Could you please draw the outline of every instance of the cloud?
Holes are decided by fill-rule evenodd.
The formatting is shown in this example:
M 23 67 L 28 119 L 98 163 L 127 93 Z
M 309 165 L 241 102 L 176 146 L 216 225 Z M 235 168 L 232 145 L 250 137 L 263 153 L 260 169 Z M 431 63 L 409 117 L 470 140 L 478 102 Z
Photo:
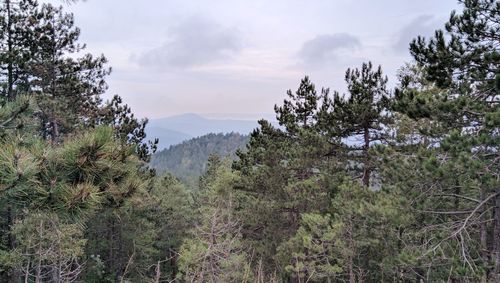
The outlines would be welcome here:
M 162 70 L 169 69 L 173 67 L 180 68 L 186 68 L 204 65 L 219 60 L 228 58 L 241 50 L 243 46 L 241 37 L 239 33 L 236 29 L 222 27 L 217 23 L 206 18 L 200 17 L 192 17 L 169 29 L 167 41 L 158 47 L 145 52 L 138 56 L 133 56 L 133 60 L 137 62 L 140 66 L 151 67 Z
M 343 51 L 353 51 L 361 46 L 361 42 L 357 37 L 343 33 L 337 33 L 339 34 L 323 35 L 319 35 L 312 39 L 305 42 L 298 54 L 303 64 L 308 65 L 322 65 L 337 59 Z
M 421 15 L 414 19 L 396 33 L 394 42 L 393 47 L 394 51 L 400 53 L 404 53 L 408 52 L 410 42 L 418 36 L 429 36 L 433 35 L 435 30 L 442 27 L 442 23 L 431 15 Z

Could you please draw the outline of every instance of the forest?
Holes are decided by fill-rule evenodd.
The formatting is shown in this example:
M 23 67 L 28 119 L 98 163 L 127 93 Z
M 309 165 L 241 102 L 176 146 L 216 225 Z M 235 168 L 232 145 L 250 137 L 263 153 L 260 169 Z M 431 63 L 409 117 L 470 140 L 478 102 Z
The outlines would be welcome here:
M 169 172 L 177 178 L 189 188 L 197 190 L 197 188 L 200 176 L 206 171 L 208 161 L 212 155 L 216 155 L 220 158 L 232 160 L 236 159 L 236 152 L 239 150 L 244 150 L 249 140 L 248 136 L 233 132 L 226 134 L 219 133 L 217 134 L 212 133 L 185 141 L 179 144 L 171 146 L 167 149 L 159 151 L 152 155 L 149 165 L 159 175 Z
M 206 149 L 188 153 L 189 160 L 209 158 L 200 178 L 187 184 L 169 172 L 155 171 L 149 163 L 159 141 L 146 137 L 147 119 L 138 119 L 119 95 L 104 101 L 108 86 L 105 80 L 111 71 L 104 56 L 87 54 L 72 14 L 65 12 L 65 3 L 60 7 L 33 0 L 2 0 L 0 12 L 0 282 L 369 282 L 500 282 L 500 3 L 496 0 L 459 0 L 456 11 L 431 38 L 417 37 L 408 44 L 413 61 L 401 64 L 396 87 L 390 87 L 381 67 L 370 62 L 345 70 L 346 93 L 314 86 L 313 78 L 302 77 L 296 90 L 287 90 L 282 103 L 274 106 L 279 127 L 263 119 L 250 136 L 245 149 L 236 151 L 234 159 L 216 155 L 206 156 Z M 216 135 L 210 146 L 216 146 L 223 137 Z M 236 136 L 231 143 L 238 144 L 246 137 Z

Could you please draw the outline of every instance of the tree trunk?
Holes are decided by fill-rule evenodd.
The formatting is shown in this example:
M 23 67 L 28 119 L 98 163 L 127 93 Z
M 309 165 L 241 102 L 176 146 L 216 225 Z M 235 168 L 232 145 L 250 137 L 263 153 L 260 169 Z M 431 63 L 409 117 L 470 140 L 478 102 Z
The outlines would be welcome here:
M 160 261 L 158 261 L 156 266 L 155 269 L 155 277 L 153 282 L 156 283 L 160 283 L 161 275 L 161 270 Z
M 53 264 L 55 265 L 52 269 L 52 282 L 61 282 L 61 268 L 60 263 L 58 264 Z
M 356 283 L 355 276 L 354 272 L 353 267 L 352 259 L 349 259 L 348 267 L 349 275 L 349 283 Z
M 5 1 L 7 13 L 7 32 L 8 64 L 7 68 L 8 78 L 8 84 L 7 97 L 10 101 L 14 99 L 13 90 L 13 53 L 12 48 L 13 50 L 12 33 L 11 8 L 11 4 L 10 0 Z
M 177 259 L 177 254 L 173 246 L 170 246 L 169 251 L 169 262 L 171 273 L 171 279 L 173 280 L 175 279 L 178 272 Z
M 353 235 L 354 234 L 352 222 L 353 221 L 352 217 L 348 217 L 346 236 L 348 243 L 348 251 L 347 264 L 347 268 L 349 275 L 349 283 L 356 283 L 356 280 L 354 270 L 354 259 L 355 249 Z
M 495 190 L 496 192 L 495 201 L 494 214 L 494 218 L 493 241 L 493 250 L 491 258 L 493 262 L 494 266 L 493 272 L 491 276 L 494 282 L 500 282 L 500 225 L 500 186 Z
M 487 263 L 489 261 L 488 258 L 487 234 L 487 226 L 485 216 L 486 208 L 487 207 L 483 206 L 482 211 L 483 217 L 481 217 L 480 222 L 480 242 L 481 252 L 480 252 L 483 262 Z M 485 189 L 481 189 L 481 201 L 482 201 L 486 198 L 486 194 Z
M 37 283 L 41 283 L 41 258 L 40 258 L 38 260 L 38 262 L 35 275 L 35 282 Z M 40 257 L 42 256 L 40 254 L 39 257 Z
M 51 112 L 52 116 L 51 117 L 52 138 L 52 142 L 56 143 L 59 136 L 59 130 L 58 123 L 56 117 L 57 116 L 56 111 L 56 99 L 58 99 L 57 94 L 56 79 L 57 81 L 56 66 L 56 61 L 57 55 L 55 27 L 56 26 L 54 21 L 51 22 L 53 27 L 52 32 L 52 55 L 51 78 L 51 87 L 53 108 Z
M 107 266 L 108 270 L 112 272 L 116 266 L 115 265 L 114 244 L 115 244 L 114 233 L 114 217 L 112 214 L 108 220 L 108 225 L 106 228 L 107 232 L 108 248 L 108 259 L 107 257 L 108 262 Z
M 38 247 L 37 253 L 36 253 L 38 258 L 37 262 L 37 266 L 35 276 L 35 282 L 37 283 L 41 283 L 42 281 L 41 275 L 42 273 L 42 254 L 41 247 Z M 43 222 L 41 221 L 40 220 L 38 232 L 39 233 L 38 237 L 40 238 L 42 237 L 41 233 L 43 233 Z
M 55 118 L 53 118 L 51 123 L 52 133 L 51 132 L 52 142 L 56 144 L 59 136 L 59 129 L 58 124 Z
M 29 256 L 28 261 L 26 265 L 26 271 L 24 275 L 24 283 L 29 283 L 29 279 L 30 271 L 29 273 L 31 262 L 30 258 Z M 13 280 L 9 281 L 11 282 L 15 281 Z
M 370 185 L 370 178 L 371 170 L 369 152 L 370 141 L 369 128 L 365 126 L 364 131 L 364 151 L 365 157 L 364 166 L 364 170 L 362 179 L 364 186 L 369 187 Z
M 13 250 L 14 248 L 14 242 L 11 232 L 10 234 L 11 227 L 13 224 L 13 217 L 12 206 L 10 205 L 8 205 L 7 210 L 7 220 L 6 227 L 7 231 L 10 231 L 7 233 L 7 237 L 9 250 Z

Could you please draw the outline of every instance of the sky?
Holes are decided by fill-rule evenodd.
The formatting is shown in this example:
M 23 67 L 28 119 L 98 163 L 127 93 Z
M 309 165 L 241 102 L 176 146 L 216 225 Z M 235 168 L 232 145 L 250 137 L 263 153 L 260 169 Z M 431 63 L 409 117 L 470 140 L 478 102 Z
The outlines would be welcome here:
M 418 35 L 429 36 L 437 29 L 443 27 L 451 11 L 460 8 L 455 0 L 244 0 L 88 0 L 67 6 L 64 10 L 75 13 L 75 23 L 81 30 L 80 41 L 87 44 L 86 51 L 96 55 L 105 54 L 113 71 L 108 78 L 109 90 L 105 98 L 119 93 L 139 117 L 159 118 L 186 113 L 197 113 L 208 117 L 241 118 L 256 119 L 273 112 L 274 105 L 286 99 L 286 90 L 297 88 L 301 78 L 308 75 L 319 90 L 323 87 L 345 92 L 344 80 L 345 69 L 360 67 L 363 62 L 371 61 L 375 65 L 381 65 L 392 86 L 396 84 L 395 75 L 400 67 L 411 60 L 408 49 L 409 42 Z M 54 4 L 61 5 L 61 0 L 51 0 Z

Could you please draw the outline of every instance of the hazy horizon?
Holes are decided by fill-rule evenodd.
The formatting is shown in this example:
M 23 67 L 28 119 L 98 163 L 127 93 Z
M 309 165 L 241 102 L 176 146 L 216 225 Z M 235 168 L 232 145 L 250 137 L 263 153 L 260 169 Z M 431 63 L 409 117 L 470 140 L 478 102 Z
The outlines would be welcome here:
M 90 0 L 67 6 L 66 10 L 74 12 L 77 26 L 81 28 L 81 41 L 87 43 L 87 52 L 97 55 L 103 53 L 108 59 L 113 72 L 108 78 L 109 90 L 105 98 L 117 93 L 130 105 L 137 116 L 154 119 L 189 113 L 236 119 L 243 116 L 252 119 L 264 114 L 272 116 L 274 104 L 283 101 L 287 89 L 295 89 L 304 75 L 309 75 L 318 88 L 327 87 L 340 91 L 344 90 L 343 78 L 346 68 L 360 66 L 363 61 L 372 60 L 374 65 L 381 65 L 392 86 L 397 69 L 410 59 L 408 44 L 417 35 L 430 36 L 436 28 L 442 28 L 451 10 L 456 8 L 456 0 L 433 1 L 387 0 L 374 2 L 369 0 L 355 1 L 344 0 L 326 1 L 251 1 L 172 1 L 149 0 L 145 1 Z M 61 5 L 59 0 L 49 1 Z

